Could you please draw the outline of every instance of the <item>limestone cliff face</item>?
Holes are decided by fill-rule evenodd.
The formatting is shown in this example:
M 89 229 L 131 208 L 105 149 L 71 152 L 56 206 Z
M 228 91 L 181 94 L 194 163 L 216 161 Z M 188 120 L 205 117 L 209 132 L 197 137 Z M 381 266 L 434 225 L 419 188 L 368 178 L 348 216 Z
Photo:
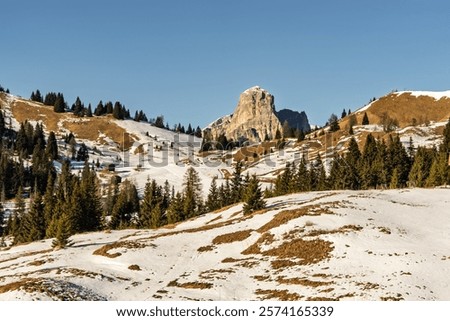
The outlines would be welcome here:
M 208 129 L 214 138 L 218 137 L 220 134 L 224 134 L 227 138 L 236 141 L 250 140 L 251 141 L 263 141 L 267 136 L 270 140 L 274 138 L 277 130 L 281 130 L 281 124 L 275 112 L 274 97 L 267 91 L 257 86 L 245 90 L 241 95 L 236 108 L 233 114 L 228 116 L 223 117 L 211 124 Z

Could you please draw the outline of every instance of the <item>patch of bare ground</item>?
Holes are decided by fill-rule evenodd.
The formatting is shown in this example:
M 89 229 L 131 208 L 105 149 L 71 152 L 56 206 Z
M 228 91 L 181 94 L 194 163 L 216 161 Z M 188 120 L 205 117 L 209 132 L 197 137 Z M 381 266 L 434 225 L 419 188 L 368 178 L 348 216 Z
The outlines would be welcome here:
M 141 271 L 141 269 L 139 265 L 135 264 L 128 266 L 129 271 L 130 270 L 137 271 Z
M 45 260 L 35 260 L 27 264 L 27 266 L 39 266 L 43 265 L 47 263 L 53 262 L 54 260 L 53 258 L 49 258 Z
M 383 301 L 401 301 L 405 299 L 403 298 L 402 294 L 399 293 L 395 296 L 390 296 L 380 297 L 380 300 Z
M 281 259 L 301 259 L 297 264 L 302 265 L 314 264 L 319 262 L 330 257 L 331 253 L 334 248 L 331 242 L 318 239 L 308 240 L 298 239 L 283 243 L 279 247 L 267 250 L 261 254 L 271 256 L 277 257 Z
M 274 260 L 270 262 L 272 269 L 278 270 L 287 268 L 299 265 L 296 261 L 292 260 Z
M 222 217 L 222 215 L 217 215 L 216 217 L 205 223 L 205 224 L 209 224 L 221 219 Z
M 82 118 L 74 118 L 63 120 L 64 127 L 74 133 L 77 138 L 95 141 L 99 138 L 100 134 L 103 134 L 110 138 L 123 149 L 127 150 L 132 146 L 135 141 L 138 141 L 138 137 L 131 135 L 124 129 L 116 124 L 111 116 L 100 116 L 102 117 Z
M 238 262 L 243 260 L 244 259 L 239 259 L 228 257 L 224 259 L 220 262 L 223 263 L 233 263 Z
M 308 301 L 337 301 L 340 299 L 335 298 L 323 297 L 309 297 L 305 300 Z
M 318 287 L 325 286 L 333 284 L 333 282 L 329 281 L 330 282 L 320 281 L 315 281 L 307 279 L 301 278 L 287 278 L 279 276 L 276 280 L 279 284 L 299 285 L 303 286 L 314 287 Z
M 253 231 L 254 230 L 244 230 L 242 231 L 238 231 L 221 235 L 218 236 L 213 239 L 212 243 L 217 245 L 218 244 L 232 243 L 235 242 L 242 241 L 246 239 L 250 236 Z
M 206 252 L 211 251 L 215 249 L 216 249 L 216 247 L 212 245 L 206 245 L 208 246 L 203 246 L 198 248 L 197 251 L 200 252 Z
M 368 282 L 357 282 L 356 285 L 362 289 L 364 291 L 366 291 L 374 289 L 379 289 L 380 287 L 380 285 L 376 283 Z
M 93 252 L 93 255 L 97 255 L 104 256 L 110 258 L 115 258 L 122 255 L 122 254 L 118 252 L 114 253 L 109 253 L 111 250 L 120 248 L 133 249 L 140 249 L 145 248 L 148 246 L 146 245 L 138 242 L 130 241 L 118 241 L 120 242 L 116 242 L 108 244 L 107 244 L 98 249 Z
M 323 230 L 321 229 L 308 232 L 305 236 L 310 237 L 315 237 L 321 235 L 334 234 L 343 233 L 347 233 L 353 231 L 359 231 L 363 229 L 363 227 L 355 225 L 346 225 L 337 229 L 331 230 Z
M 324 214 L 334 214 L 329 209 L 334 202 L 332 203 L 327 203 L 315 205 L 310 205 L 295 209 L 281 211 L 274 216 L 271 221 L 260 227 L 257 231 L 263 233 L 268 231 L 273 228 L 275 228 L 285 224 L 294 219 L 304 216 L 318 216 Z
M 47 130 L 51 131 L 58 132 L 58 122 L 62 119 L 64 119 L 68 116 L 64 113 L 56 113 L 53 111 L 53 107 L 40 104 L 32 104 L 25 101 L 17 100 L 12 104 L 11 109 L 13 115 L 16 120 L 21 123 L 27 120 L 31 119 L 35 120 L 44 124 Z
M 199 275 L 200 278 L 210 280 L 216 280 L 214 279 L 222 280 L 226 280 L 229 274 L 235 273 L 235 270 L 231 269 L 215 269 L 204 271 L 202 271 Z
M 255 292 L 256 295 L 261 296 L 262 301 L 263 300 L 270 300 L 291 301 L 297 301 L 303 298 L 302 297 L 302 296 L 296 293 L 289 292 L 288 290 L 267 290 L 257 289 Z
M 179 283 L 177 278 L 176 280 L 170 281 L 167 286 L 172 287 L 177 287 L 189 289 L 209 289 L 213 287 L 213 283 L 197 282 L 199 281 L 191 282 Z
M 390 235 L 391 234 L 391 230 L 389 228 L 380 226 L 381 227 L 377 227 L 378 230 L 382 233 Z
M 274 241 L 274 237 L 273 234 L 266 232 L 253 244 L 241 253 L 241 254 L 246 255 L 257 254 L 261 254 L 260 244 L 261 245 L 266 244 L 266 245 L 270 244 Z
M 254 267 L 259 265 L 260 263 L 259 261 L 253 260 L 244 260 L 234 265 L 236 266 L 245 268 L 249 268 L 250 269 Z
M 251 277 L 258 281 L 269 281 L 270 279 L 271 278 L 267 275 L 256 275 Z

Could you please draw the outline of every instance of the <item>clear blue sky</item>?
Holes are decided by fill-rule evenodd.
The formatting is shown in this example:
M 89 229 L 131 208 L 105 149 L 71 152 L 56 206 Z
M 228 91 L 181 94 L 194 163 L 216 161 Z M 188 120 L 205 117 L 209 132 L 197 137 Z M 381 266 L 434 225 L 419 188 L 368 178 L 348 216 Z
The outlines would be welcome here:
M 86 104 L 91 102 L 95 108 L 99 100 L 119 100 L 132 110 L 143 109 L 150 118 L 162 113 L 172 126 L 175 122 L 204 126 L 217 118 L 234 110 L 240 93 L 248 87 L 259 85 L 274 94 L 277 109 L 288 108 L 306 111 L 312 123 L 323 124 L 332 112 L 340 114 L 343 108 L 355 110 L 371 98 L 380 96 L 394 89 L 450 90 L 450 2 L 446 0 L 361 0 L 259 1 L 247 0 L 215 1 L 211 0 L 121 1 L 46 1 L 2 0 L 0 4 L 0 83 L 15 94 L 27 97 L 37 88 L 42 92 L 61 91 L 71 105 L 78 95 Z

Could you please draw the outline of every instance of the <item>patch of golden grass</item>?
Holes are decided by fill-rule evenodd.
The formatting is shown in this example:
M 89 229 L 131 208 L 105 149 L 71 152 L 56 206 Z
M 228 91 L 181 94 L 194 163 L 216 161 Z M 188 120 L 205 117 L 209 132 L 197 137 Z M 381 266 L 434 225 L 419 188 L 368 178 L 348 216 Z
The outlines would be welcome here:
M 237 259 L 229 257 L 226 258 L 221 261 L 223 263 L 232 263 L 241 261 L 243 259 Z
M 118 242 L 110 243 L 103 246 L 93 252 L 93 255 L 97 255 L 104 256 L 110 258 L 115 258 L 122 255 L 121 253 L 109 253 L 111 250 L 120 248 L 133 249 L 139 249 L 147 247 L 147 246 L 143 244 L 138 242 L 126 241 L 120 241 Z
M 211 283 L 199 282 L 197 281 L 193 282 L 179 283 L 177 279 L 170 282 L 169 282 L 167 286 L 172 287 L 178 287 L 188 289 L 209 289 L 213 287 L 213 284 Z
M 246 239 L 250 236 L 253 231 L 254 230 L 244 230 L 242 231 L 238 231 L 221 235 L 218 236 L 213 239 L 212 243 L 217 245 L 218 244 L 222 244 L 235 242 L 242 241 Z
M 273 260 L 272 262 L 271 260 L 271 265 L 272 269 L 277 270 L 283 269 L 298 265 L 299 264 L 295 261 L 291 260 Z
M 444 98 L 437 100 L 429 96 L 421 96 L 417 97 L 413 96 L 409 93 L 404 93 L 400 95 L 394 94 L 390 94 L 381 98 L 373 103 L 371 107 L 367 111 L 370 123 L 380 123 L 383 113 L 388 113 L 389 116 L 398 120 L 400 126 L 404 127 L 412 124 L 412 120 L 414 117 L 419 125 L 431 121 L 446 121 L 450 116 L 450 98 Z M 357 115 L 359 125 L 362 121 L 363 113 Z
M 317 287 L 326 286 L 332 284 L 333 284 L 333 282 L 315 281 L 307 279 L 297 278 L 287 278 L 279 276 L 276 280 L 278 283 L 283 284 L 294 285 L 298 285 L 312 287 Z
M 211 251 L 215 249 L 215 246 L 211 245 L 207 245 L 209 246 L 203 246 L 197 249 L 198 252 L 206 252 Z
M 271 278 L 267 275 L 256 275 L 251 277 L 258 281 L 267 281 Z
M 130 270 L 137 271 L 141 271 L 141 269 L 139 265 L 135 264 L 128 266 L 129 271 Z
M 81 118 L 73 118 L 69 120 L 64 120 L 64 127 L 74 133 L 77 138 L 95 141 L 98 139 L 100 134 L 103 134 L 110 138 L 123 149 L 129 149 L 138 138 L 134 135 L 130 135 L 126 130 L 116 124 L 113 120 L 112 116 L 99 116 L 101 117 Z
M 301 299 L 303 297 L 299 295 L 300 294 L 290 292 L 287 290 L 267 290 L 257 289 L 255 292 L 256 295 L 262 296 L 261 299 L 264 300 L 272 300 L 274 299 L 282 301 L 297 301 Z
M 314 264 L 319 262 L 327 258 L 329 258 L 331 253 L 334 248 L 331 242 L 319 239 L 309 240 L 297 239 L 295 240 L 289 241 L 282 244 L 279 247 L 265 251 L 261 254 L 265 255 L 277 257 L 281 259 L 300 259 L 298 264 L 303 265 Z
M 214 222 L 221 219 L 222 217 L 222 215 L 219 215 L 209 221 L 205 223 L 207 224 L 206 225 Z
M 269 231 L 270 229 L 278 227 L 285 224 L 294 219 L 304 216 L 317 216 L 323 214 L 330 214 L 330 211 L 321 207 L 321 205 L 311 205 L 305 206 L 300 208 L 281 211 L 275 215 L 271 221 L 260 227 L 257 231 L 263 233 Z
M 33 282 L 34 279 L 29 278 L 25 278 L 18 281 L 14 282 L 4 285 L 0 286 L 0 294 L 6 293 L 7 292 L 14 291 L 18 290 L 27 284 L 31 282 Z
M 33 120 L 41 122 L 44 124 L 47 130 L 57 132 L 59 131 L 58 126 L 58 122 L 69 117 L 68 114 L 62 113 L 56 113 L 53 111 L 53 107 L 37 103 L 36 104 L 21 100 L 17 100 L 12 104 L 11 109 L 13 115 L 16 120 L 20 123 L 24 122 L 27 120 Z
M 226 280 L 227 278 L 227 274 L 230 274 L 235 273 L 235 270 L 231 269 L 211 269 L 213 270 L 209 270 L 201 272 L 199 275 L 200 278 L 209 280 L 213 280 L 217 279 L 222 280 Z
M 274 240 L 274 238 L 273 234 L 266 232 L 253 244 L 245 250 L 240 253 L 244 255 L 261 254 L 261 252 L 260 245 L 267 244 L 265 245 L 271 244 Z
M 312 237 L 323 235 L 332 234 L 345 233 L 353 231 L 359 231 L 363 229 L 363 227 L 354 225 L 346 225 L 337 229 L 329 230 L 323 230 L 321 229 L 317 230 L 313 230 L 307 233 L 305 236 Z

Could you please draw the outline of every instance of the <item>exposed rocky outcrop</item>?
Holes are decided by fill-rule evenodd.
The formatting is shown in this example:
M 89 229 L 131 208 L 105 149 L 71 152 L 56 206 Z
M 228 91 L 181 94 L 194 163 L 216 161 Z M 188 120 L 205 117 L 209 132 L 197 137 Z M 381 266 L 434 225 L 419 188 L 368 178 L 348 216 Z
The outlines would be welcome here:
M 284 110 L 279 114 L 275 111 L 274 96 L 257 85 L 246 90 L 241 94 L 236 108 L 233 114 L 222 117 L 211 124 L 205 130 L 213 140 L 221 135 L 225 135 L 228 140 L 241 141 L 249 140 L 252 141 L 262 141 L 266 139 L 274 139 L 278 129 L 282 134 L 282 121 L 287 120 L 291 127 L 298 128 L 305 131 L 309 130 L 309 125 L 305 112 L 300 113 L 288 110 Z
M 284 124 L 285 121 L 287 121 L 290 127 L 293 128 L 302 130 L 304 132 L 308 132 L 311 130 L 309 122 L 306 114 L 303 110 L 302 112 L 295 111 L 288 109 L 283 109 L 279 111 L 276 114 L 281 124 Z

